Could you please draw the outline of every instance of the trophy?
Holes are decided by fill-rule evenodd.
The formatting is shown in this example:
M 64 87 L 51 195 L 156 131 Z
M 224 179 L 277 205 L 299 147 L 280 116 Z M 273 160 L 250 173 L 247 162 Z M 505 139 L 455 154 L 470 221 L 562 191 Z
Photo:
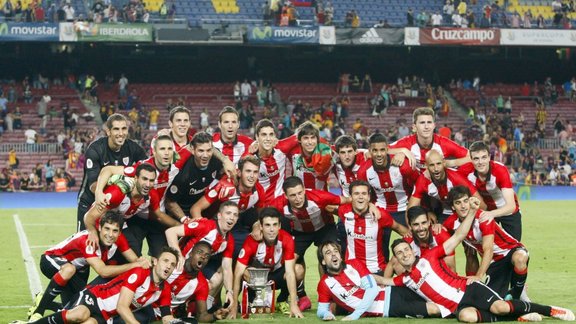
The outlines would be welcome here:
M 267 279 L 270 269 L 266 268 L 254 268 L 252 267 L 248 268 L 250 279 L 248 283 L 244 282 L 243 281 L 241 310 L 242 318 L 248 318 L 251 316 L 257 316 L 270 317 L 275 311 L 275 282 Z

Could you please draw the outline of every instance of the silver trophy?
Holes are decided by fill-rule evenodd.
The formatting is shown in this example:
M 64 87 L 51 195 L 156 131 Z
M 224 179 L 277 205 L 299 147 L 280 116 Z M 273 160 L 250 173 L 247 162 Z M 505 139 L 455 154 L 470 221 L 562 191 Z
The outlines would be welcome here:
M 275 295 L 275 284 L 272 280 L 268 280 L 268 274 L 271 269 L 265 268 L 257 268 L 251 267 L 247 269 L 250 277 L 249 282 L 245 283 L 242 294 L 245 301 L 241 304 L 242 316 L 243 318 L 247 318 L 251 316 L 256 316 L 265 315 L 270 316 L 274 311 L 275 307 L 274 303 Z M 254 296 L 251 301 L 249 298 L 248 290 L 254 291 Z

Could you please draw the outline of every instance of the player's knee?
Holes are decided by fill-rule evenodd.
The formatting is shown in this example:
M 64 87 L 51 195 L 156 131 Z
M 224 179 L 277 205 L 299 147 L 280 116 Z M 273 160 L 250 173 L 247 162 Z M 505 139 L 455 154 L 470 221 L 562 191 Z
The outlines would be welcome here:
M 86 321 L 90 318 L 90 310 L 85 306 L 81 305 L 74 308 L 66 313 L 66 318 L 67 322 L 72 323 L 82 323 Z
M 527 252 L 523 250 L 518 250 L 513 254 L 512 261 L 515 268 L 523 270 L 523 269 L 527 268 L 528 260 L 529 260 L 529 256 Z
M 69 263 L 66 263 L 60 268 L 59 272 L 60 274 L 63 278 L 68 280 L 69 279 L 73 277 L 76 272 L 76 267 Z
M 504 315 L 509 313 L 510 311 L 510 307 L 508 303 L 506 301 L 502 300 L 497 300 L 497 301 L 493 303 L 490 307 L 490 312 L 497 315 Z
M 242 277 L 244 281 L 249 282 L 250 282 L 250 274 L 248 270 L 245 270 Z
M 303 266 L 299 264 L 296 264 L 295 267 L 295 272 L 296 280 L 298 281 L 302 281 L 304 278 L 305 274 L 305 270 Z
M 472 308 L 463 308 L 458 314 L 458 319 L 460 322 L 471 323 L 476 323 L 478 320 L 476 309 Z

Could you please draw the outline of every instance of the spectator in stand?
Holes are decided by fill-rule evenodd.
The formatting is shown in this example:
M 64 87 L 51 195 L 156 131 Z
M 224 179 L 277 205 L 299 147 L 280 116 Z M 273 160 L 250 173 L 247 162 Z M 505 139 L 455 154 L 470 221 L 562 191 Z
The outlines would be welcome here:
M 70 3 L 66 3 L 63 7 L 64 12 L 65 14 L 65 18 L 67 22 L 73 22 L 75 18 L 75 10 Z
M 2 9 L 3 14 L 6 20 L 10 20 L 13 17 L 14 13 L 14 8 L 11 1 L 10 0 L 6 0 Z
M 14 148 L 10 148 L 9 154 L 8 155 L 8 159 L 7 163 L 10 168 L 14 170 L 14 169 L 18 169 L 19 165 L 19 160 L 17 157 L 16 151 Z
M 443 20 L 445 24 L 450 25 L 452 22 L 452 16 L 455 10 L 453 1 L 451 0 L 446 0 L 445 4 L 443 7 Z
M 356 28 L 360 27 L 361 20 L 358 14 L 355 10 L 352 10 L 351 15 L 352 15 L 351 26 L 352 28 Z
M 25 172 L 22 172 L 20 179 L 20 191 L 24 191 L 24 192 L 29 190 L 30 178 L 29 174 Z
M 12 191 L 10 185 L 9 176 L 8 178 L 7 171 L 8 173 L 7 169 L 3 169 L 1 173 L 0 171 L 0 192 L 8 192 Z
M 247 79 L 244 79 L 244 82 L 240 85 L 241 98 L 244 101 L 250 100 L 249 99 L 252 94 L 252 88 L 250 84 Z
M 523 20 L 523 28 L 528 29 L 532 28 L 532 21 L 533 17 L 531 12 L 532 11 L 528 10 L 524 13 Z
M 46 186 L 48 190 L 52 190 L 52 187 L 53 179 L 55 171 L 51 161 L 51 159 L 50 158 L 44 166 L 44 171 L 46 182 Z
M 414 25 L 414 16 L 412 8 L 409 8 L 407 11 L 406 16 L 407 22 L 407 26 L 409 27 L 413 27 Z
M 127 89 L 129 82 L 125 75 L 123 74 L 121 74 L 121 76 L 118 82 L 119 94 L 119 99 L 123 98 L 127 96 Z
M 508 97 L 504 104 L 504 113 L 507 114 L 511 114 L 512 112 L 512 107 L 511 98 L 509 95 Z
M 514 12 L 511 17 L 511 28 L 520 28 L 520 16 L 518 12 Z
M 436 11 L 432 14 L 431 19 L 431 23 L 433 27 L 438 27 L 442 25 L 443 16 L 437 11 Z
M 160 113 L 158 109 L 154 106 L 149 113 L 149 129 L 153 131 L 157 131 L 158 127 L 158 119 L 160 115 Z
M 362 81 L 361 86 L 362 91 L 366 93 L 372 93 L 372 88 L 373 90 L 372 83 L 372 82 L 370 74 L 366 73 Z
M 536 20 L 536 24 L 539 29 L 542 29 L 546 27 L 545 24 L 545 20 L 542 14 L 539 14 Z
M 12 119 L 12 125 L 8 125 L 8 130 L 11 131 L 12 131 L 12 127 L 14 129 L 22 129 L 22 114 L 19 107 L 16 107 L 14 113 L 11 113 L 10 115 Z
M 44 186 L 40 177 L 36 174 L 34 174 L 33 177 L 28 186 L 29 191 L 43 191 L 45 190 L 45 186 Z

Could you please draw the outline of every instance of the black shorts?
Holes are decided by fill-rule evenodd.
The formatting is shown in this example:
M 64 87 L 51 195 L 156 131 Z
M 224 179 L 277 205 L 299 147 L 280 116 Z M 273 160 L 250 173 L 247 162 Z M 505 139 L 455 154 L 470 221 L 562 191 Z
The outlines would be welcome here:
M 426 305 L 427 302 L 417 294 L 408 288 L 404 287 L 398 287 L 392 286 L 390 290 L 389 301 L 388 317 L 405 317 L 418 318 L 429 317 Z
M 287 289 L 287 283 L 285 279 L 285 267 L 283 266 L 278 269 L 274 271 L 272 271 L 268 273 L 268 280 L 273 280 L 275 283 L 275 288 L 276 290 L 283 289 Z
M 522 222 L 521 215 L 520 211 L 512 214 L 508 216 L 499 217 L 495 218 L 496 222 L 501 225 L 504 230 L 518 241 L 521 241 L 522 233 Z
M 512 256 L 516 251 L 521 250 L 528 252 L 522 245 L 518 247 L 514 248 L 502 259 L 496 262 L 492 262 L 488 268 L 486 272 L 487 277 L 486 282 L 487 286 L 495 291 L 502 296 L 506 295 L 509 289 L 510 282 L 514 267 L 512 263 Z
M 78 293 L 86 287 L 90 273 L 90 266 L 80 268 L 76 268 L 76 273 L 72 276 L 63 289 L 60 296 L 63 304 L 68 303 Z M 57 257 L 48 256 L 43 254 L 40 261 L 40 267 L 41 271 L 48 279 L 52 279 L 55 274 L 58 273 L 63 264 L 69 263 L 66 259 Z
M 306 251 L 313 242 L 315 246 L 319 246 L 322 243 L 329 240 L 338 242 L 338 232 L 335 224 L 327 224 L 322 228 L 315 232 L 302 232 L 293 230 L 292 235 L 294 236 L 295 246 L 295 252 L 299 257 L 299 259 L 303 257 Z
M 154 257 L 158 255 L 162 249 L 167 243 L 165 233 L 165 226 L 154 220 L 145 219 L 138 216 L 133 216 L 126 221 L 126 228 L 123 229 L 123 233 L 132 249 L 138 256 L 142 255 L 143 240 L 146 239 L 149 248 L 148 255 Z
M 493 290 L 484 284 L 480 282 L 474 282 L 467 286 L 466 290 L 458 306 L 456 314 L 458 319 L 458 313 L 463 309 L 468 307 L 472 307 L 477 309 L 481 311 L 485 311 L 489 312 L 492 304 L 498 300 L 502 300 L 502 298 Z
M 86 229 L 84 221 L 84 217 L 90 208 L 91 204 L 93 204 L 82 200 L 80 200 L 78 204 L 77 211 L 77 232 L 81 231 Z
M 73 309 L 77 306 L 82 305 L 88 308 L 90 312 L 90 317 L 96 320 L 98 324 L 104 324 L 108 323 L 102 315 L 102 312 L 98 306 L 97 299 L 89 290 L 85 289 L 80 291 L 76 298 L 65 308 L 69 309 Z

